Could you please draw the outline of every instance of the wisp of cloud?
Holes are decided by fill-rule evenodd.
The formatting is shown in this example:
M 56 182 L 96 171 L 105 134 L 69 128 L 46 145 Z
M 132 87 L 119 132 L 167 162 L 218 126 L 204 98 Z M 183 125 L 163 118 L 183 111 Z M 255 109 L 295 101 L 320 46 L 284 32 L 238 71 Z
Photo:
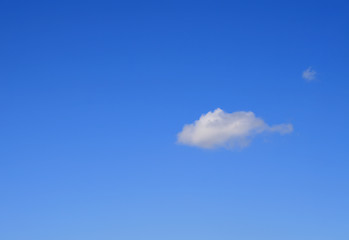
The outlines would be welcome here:
M 316 71 L 314 70 L 310 67 L 308 67 L 304 72 L 303 70 L 302 77 L 307 81 L 311 81 L 315 80 L 316 76 Z
M 257 118 L 253 112 L 246 112 L 242 111 L 230 113 L 227 113 L 218 107 L 215 111 L 204 114 L 197 120 L 193 123 L 184 126 L 182 131 L 177 136 L 177 141 L 182 144 L 192 146 L 211 149 L 221 147 L 230 148 L 241 147 L 247 147 L 253 137 L 264 132 L 277 132 L 281 134 L 289 133 L 293 131 L 293 126 L 290 124 L 282 124 L 270 126 L 264 122 L 261 118 Z

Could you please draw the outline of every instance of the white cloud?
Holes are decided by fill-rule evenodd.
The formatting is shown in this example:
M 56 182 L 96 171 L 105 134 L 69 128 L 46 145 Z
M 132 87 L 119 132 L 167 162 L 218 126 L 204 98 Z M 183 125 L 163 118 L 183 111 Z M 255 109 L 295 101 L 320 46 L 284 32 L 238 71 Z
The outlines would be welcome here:
M 303 70 L 302 76 L 305 80 L 310 81 L 315 80 L 316 76 L 316 74 L 317 72 L 310 67 L 308 67 L 304 72 Z
M 229 113 L 224 112 L 222 109 L 218 108 L 215 111 L 204 114 L 197 120 L 193 123 L 184 126 L 182 131 L 178 135 L 178 143 L 203 148 L 213 148 L 224 147 L 228 148 L 241 147 L 246 147 L 255 135 L 265 132 L 277 132 L 281 134 L 289 133 L 293 131 L 293 126 L 290 124 L 284 124 L 269 126 L 262 119 L 255 116 L 253 112 L 244 112 L 244 111 Z

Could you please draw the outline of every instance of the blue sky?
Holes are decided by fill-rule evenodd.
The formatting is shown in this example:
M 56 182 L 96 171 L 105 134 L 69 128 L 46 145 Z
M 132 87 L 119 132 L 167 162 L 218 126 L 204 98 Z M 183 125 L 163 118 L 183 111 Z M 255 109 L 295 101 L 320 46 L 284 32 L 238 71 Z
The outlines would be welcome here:
M 349 84 L 349 4 L 344 1 L 57 1 L 0 1 L 1 52 L 0 85 L 1 132 L 0 137 L 0 238 L 8 240 L 102 239 L 145 240 L 310 240 L 347 240 L 349 236 L 349 164 L 348 160 Z M 293 132 L 285 135 L 265 134 L 255 136 L 248 146 L 241 148 L 220 147 L 209 149 L 177 143 L 177 136 L 185 124 L 191 124 L 205 114 L 218 108 L 228 113 L 250 111 L 271 126 L 285 123 L 293 125 Z M 314 80 L 305 79 L 301 76 L 309 67 L 316 72 Z

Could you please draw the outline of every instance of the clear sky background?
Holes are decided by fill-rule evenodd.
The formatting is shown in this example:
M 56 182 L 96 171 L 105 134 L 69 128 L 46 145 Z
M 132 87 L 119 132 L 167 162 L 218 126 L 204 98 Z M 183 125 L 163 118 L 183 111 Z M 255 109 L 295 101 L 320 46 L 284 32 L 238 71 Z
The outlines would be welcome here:
M 12 1 L 2 0 L 0 7 L 0 240 L 75 240 L 79 239 L 166 240 L 349 240 L 349 156 L 348 152 L 349 116 L 349 3 L 345 1 L 69 1 Z M 237 111 L 252 111 L 269 124 L 291 123 L 295 129 L 290 135 L 258 135 L 248 147 L 241 149 L 204 149 L 177 144 L 177 135 L 183 127 L 218 107 L 229 113 Z M 317 72 L 315 80 L 307 81 L 301 75 L 309 66 Z

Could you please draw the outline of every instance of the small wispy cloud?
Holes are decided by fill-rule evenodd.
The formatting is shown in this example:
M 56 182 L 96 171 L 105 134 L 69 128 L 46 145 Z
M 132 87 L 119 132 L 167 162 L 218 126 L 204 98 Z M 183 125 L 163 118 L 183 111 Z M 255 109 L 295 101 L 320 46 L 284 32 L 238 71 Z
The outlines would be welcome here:
M 184 126 L 182 131 L 177 136 L 177 141 L 182 144 L 204 148 L 209 148 L 209 149 L 221 147 L 231 148 L 240 147 L 240 148 L 248 146 L 253 137 L 264 132 L 276 132 L 282 134 L 286 134 L 293 131 L 293 126 L 290 124 L 282 124 L 270 126 L 265 123 L 261 118 L 256 117 L 253 112 L 246 112 L 242 111 L 230 113 L 227 113 L 218 107 L 215 111 L 204 114 L 197 120 L 193 123 Z
M 308 67 L 304 72 L 303 70 L 302 77 L 307 81 L 312 81 L 316 79 L 316 76 L 317 72 L 310 67 Z

